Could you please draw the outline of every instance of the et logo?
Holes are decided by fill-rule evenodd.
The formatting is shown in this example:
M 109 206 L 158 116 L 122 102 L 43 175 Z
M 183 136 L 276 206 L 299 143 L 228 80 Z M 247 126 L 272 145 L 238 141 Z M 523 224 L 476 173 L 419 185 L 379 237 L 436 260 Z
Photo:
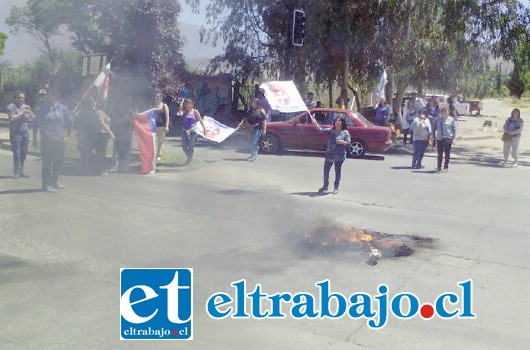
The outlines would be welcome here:
M 123 268 L 120 272 L 120 339 L 125 340 L 192 340 L 192 317 L 193 313 L 192 268 L 141 269 Z

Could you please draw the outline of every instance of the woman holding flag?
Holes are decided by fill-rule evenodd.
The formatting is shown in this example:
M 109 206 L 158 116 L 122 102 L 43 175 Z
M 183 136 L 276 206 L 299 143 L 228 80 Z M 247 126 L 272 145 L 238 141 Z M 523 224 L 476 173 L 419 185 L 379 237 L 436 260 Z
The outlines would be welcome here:
M 320 193 L 328 192 L 329 180 L 329 173 L 332 166 L 334 165 L 335 169 L 335 177 L 333 194 L 338 194 L 341 176 L 341 167 L 346 158 L 346 151 L 348 146 L 351 142 L 351 138 L 349 133 L 347 130 L 346 120 L 343 118 L 336 118 L 333 122 L 333 128 L 321 128 L 315 118 L 311 116 L 312 124 L 321 132 L 329 134 L 329 136 L 324 166 L 324 185 L 317 191 Z
M 206 129 L 202 118 L 200 113 L 194 107 L 194 101 L 186 97 L 182 105 L 184 106 L 179 109 L 179 113 L 184 119 L 184 123 L 182 135 L 182 148 L 187 157 L 187 159 L 183 166 L 190 166 L 193 158 L 194 148 L 198 136 L 195 130 L 196 125 L 197 121 L 200 123 L 204 131 L 204 134 L 206 134 Z

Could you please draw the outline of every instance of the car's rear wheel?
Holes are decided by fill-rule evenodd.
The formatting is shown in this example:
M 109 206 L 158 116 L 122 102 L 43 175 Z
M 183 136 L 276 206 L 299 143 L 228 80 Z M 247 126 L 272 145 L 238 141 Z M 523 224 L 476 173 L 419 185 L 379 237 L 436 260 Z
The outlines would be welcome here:
M 349 156 L 352 157 L 358 157 L 363 156 L 366 152 L 366 145 L 362 140 L 356 139 L 350 143 L 350 144 L 347 151 Z
M 279 153 L 279 152 L 281 148 L 280 142 L 277 136 L 269 134 L 268 134 L 264 136 L 263 136 L 260 141 L 260 148 L 263 153 L 268 154 L 274 154 Z

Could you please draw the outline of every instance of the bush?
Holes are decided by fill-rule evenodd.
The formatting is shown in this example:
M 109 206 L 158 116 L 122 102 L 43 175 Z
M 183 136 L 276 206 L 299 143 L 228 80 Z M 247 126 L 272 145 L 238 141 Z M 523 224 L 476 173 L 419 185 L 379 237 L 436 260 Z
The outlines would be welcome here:
M 501 97 L 505 98 L 510 96 L 510 92 L 507 86 L 505 85 L 503 85 L 500 90 Z

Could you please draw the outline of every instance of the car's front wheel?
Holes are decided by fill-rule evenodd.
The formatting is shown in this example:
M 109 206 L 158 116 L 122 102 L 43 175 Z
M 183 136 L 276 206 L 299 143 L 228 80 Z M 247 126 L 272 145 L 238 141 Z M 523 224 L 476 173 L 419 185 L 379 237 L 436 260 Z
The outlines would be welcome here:
M 366 144 L 361 140 L 355 139 L 357 140 L 352 140 L 352 141 L 349 146 L 347 151 L 349 156 L 352 157 L 358 157 L 363 156 L 366 152 Z
M 260 148 L 263 153 L 268 154 L 274 154 L 279 153 L 281 147 L 279 139 L 275 135 L 267 134 L 261 138 L 260 144 Z

